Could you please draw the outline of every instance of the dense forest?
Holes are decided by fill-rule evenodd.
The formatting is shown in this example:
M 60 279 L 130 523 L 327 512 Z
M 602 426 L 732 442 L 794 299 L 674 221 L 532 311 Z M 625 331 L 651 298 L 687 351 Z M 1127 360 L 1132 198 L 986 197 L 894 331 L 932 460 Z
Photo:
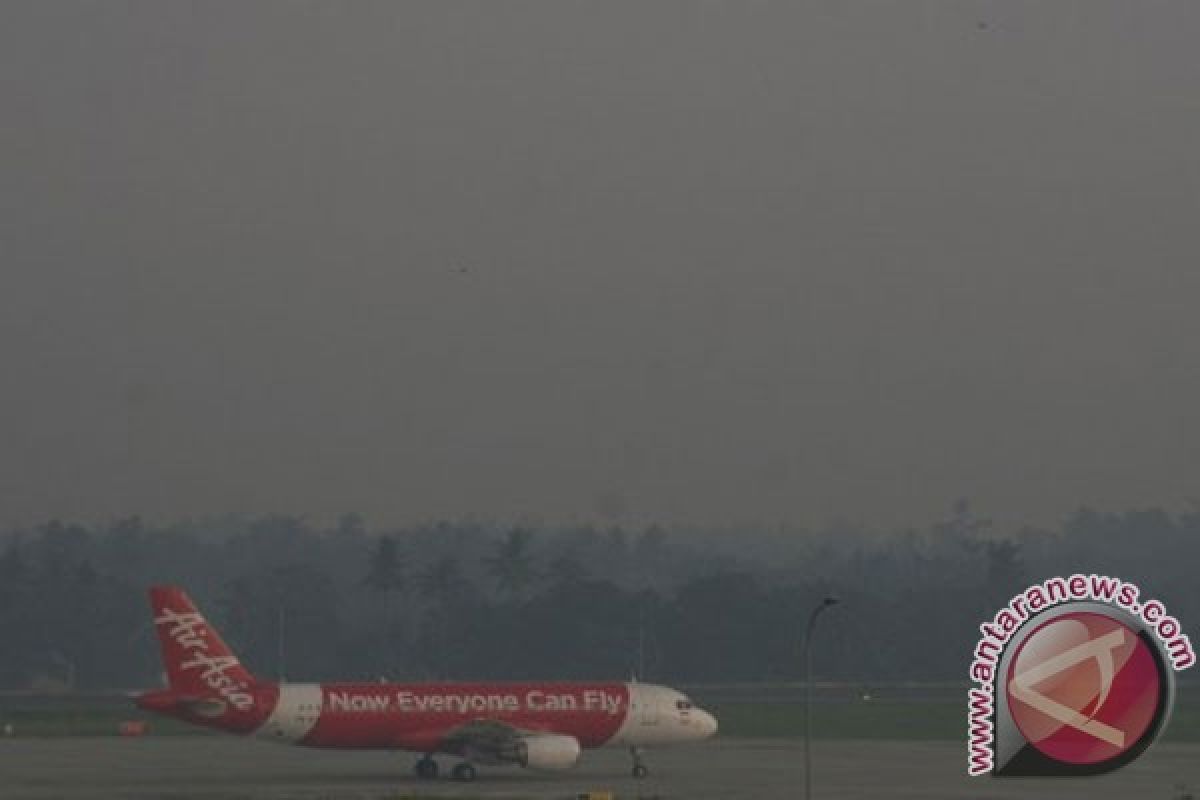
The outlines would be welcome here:
M 1200 621 L 1200 595 L 1194 573 L 1200 558 L 1200 513 L 1076 511 L 1054 530 L 1027 529 L 1004 536 L 959 500 L 941 521 L 919 529 L 879 532 L 843 525 L 816 531 L 783 528 L 710 531 L 666 529 L 512 527 L 472 522 L 445 522 L 395 530 L 373 530 L 356 514 L 322 526 L 289 516 L 230 516 L 152 525 L 135 517 L 95 526 L 56 521 L 0 534 L 0 689 L 119 689 L 157 684 L 161 670 L 144 589 L 155 582 L 184 585 L 251 669 L 264 676 L 292 679 L 465 679 L 637 677 L 682 683 L 785 681 L 799 677 L 798 642 L 807 612 L 828 593 L 842 601 L 823 618 L 813 664 L 820 679 L 857 682 L 963 680 L 979 622 L 1031 581 L 1074 571 L 1095 571 L 1137 581 L 1185 623 Z

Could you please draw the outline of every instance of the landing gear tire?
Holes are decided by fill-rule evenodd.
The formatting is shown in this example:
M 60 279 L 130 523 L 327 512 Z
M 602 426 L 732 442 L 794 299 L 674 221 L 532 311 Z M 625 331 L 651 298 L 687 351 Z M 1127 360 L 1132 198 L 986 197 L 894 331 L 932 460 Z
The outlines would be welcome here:
M 472 764 L 465 762 L 455 766 L 452 771 L 452 776 L 455 780 L 463 782 L 470 782 L 476 780 L 476 770 Z
M 439 770 L 437 762 L 427 756 L 416 762 L 414 770 L 417 777 L 423 780 L 433 780 L 437 778 Z
M 646 778 L 649 774 L 649 770 L 642 760 L 642 753 L 640 749 L 636 747 L 631 747 L 630 752 L 633 762 L 631 773 L 633 778 L 640 780 Z

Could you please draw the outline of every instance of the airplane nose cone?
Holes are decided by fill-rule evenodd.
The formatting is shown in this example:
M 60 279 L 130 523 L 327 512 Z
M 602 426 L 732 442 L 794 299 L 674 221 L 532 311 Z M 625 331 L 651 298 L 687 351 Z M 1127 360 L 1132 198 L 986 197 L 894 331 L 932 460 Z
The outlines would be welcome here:
M 706 711 L 701 711 L 698 715 L 699 730 L 704 738 L 709 738 L 716 734 L 718 729 L 718 723 L 716 718 L 710 713 Z

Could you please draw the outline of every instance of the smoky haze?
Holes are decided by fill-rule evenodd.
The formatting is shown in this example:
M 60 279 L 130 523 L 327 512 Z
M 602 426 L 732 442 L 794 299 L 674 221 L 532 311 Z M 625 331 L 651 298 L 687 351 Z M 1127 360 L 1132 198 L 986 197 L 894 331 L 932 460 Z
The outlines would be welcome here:
M 1200 489 L 1197 439 L 1188 425 L 1200 403 L 1198 289 L 1200 7 L 1192 3 L 457 3 L 4 3 L 0 10 L 0 248 L 0 444 L 0 523 L 127 514 L 174 516 L 226 511 L 331 514 L 350 509 L 387 524 L 462 515 L 571 521 L 700 523 L 928 520 L 962 494 L 1002 522 L 1043 522 L 1077 506 L 1177 508 Z

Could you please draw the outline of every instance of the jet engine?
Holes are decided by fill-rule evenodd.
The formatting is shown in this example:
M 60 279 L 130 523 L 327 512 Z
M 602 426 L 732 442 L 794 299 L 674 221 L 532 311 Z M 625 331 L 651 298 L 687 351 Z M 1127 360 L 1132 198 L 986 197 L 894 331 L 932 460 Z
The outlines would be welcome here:
M 581 749 L 578 740 L 571 736 L 558 734 L 538 734 L 524 735 L 502 745 L 495 753 L 496 760 L 505 763 L 516 763 L 523 767 L 538 770 L 564 770 L 573 767 L 580 757 Z

